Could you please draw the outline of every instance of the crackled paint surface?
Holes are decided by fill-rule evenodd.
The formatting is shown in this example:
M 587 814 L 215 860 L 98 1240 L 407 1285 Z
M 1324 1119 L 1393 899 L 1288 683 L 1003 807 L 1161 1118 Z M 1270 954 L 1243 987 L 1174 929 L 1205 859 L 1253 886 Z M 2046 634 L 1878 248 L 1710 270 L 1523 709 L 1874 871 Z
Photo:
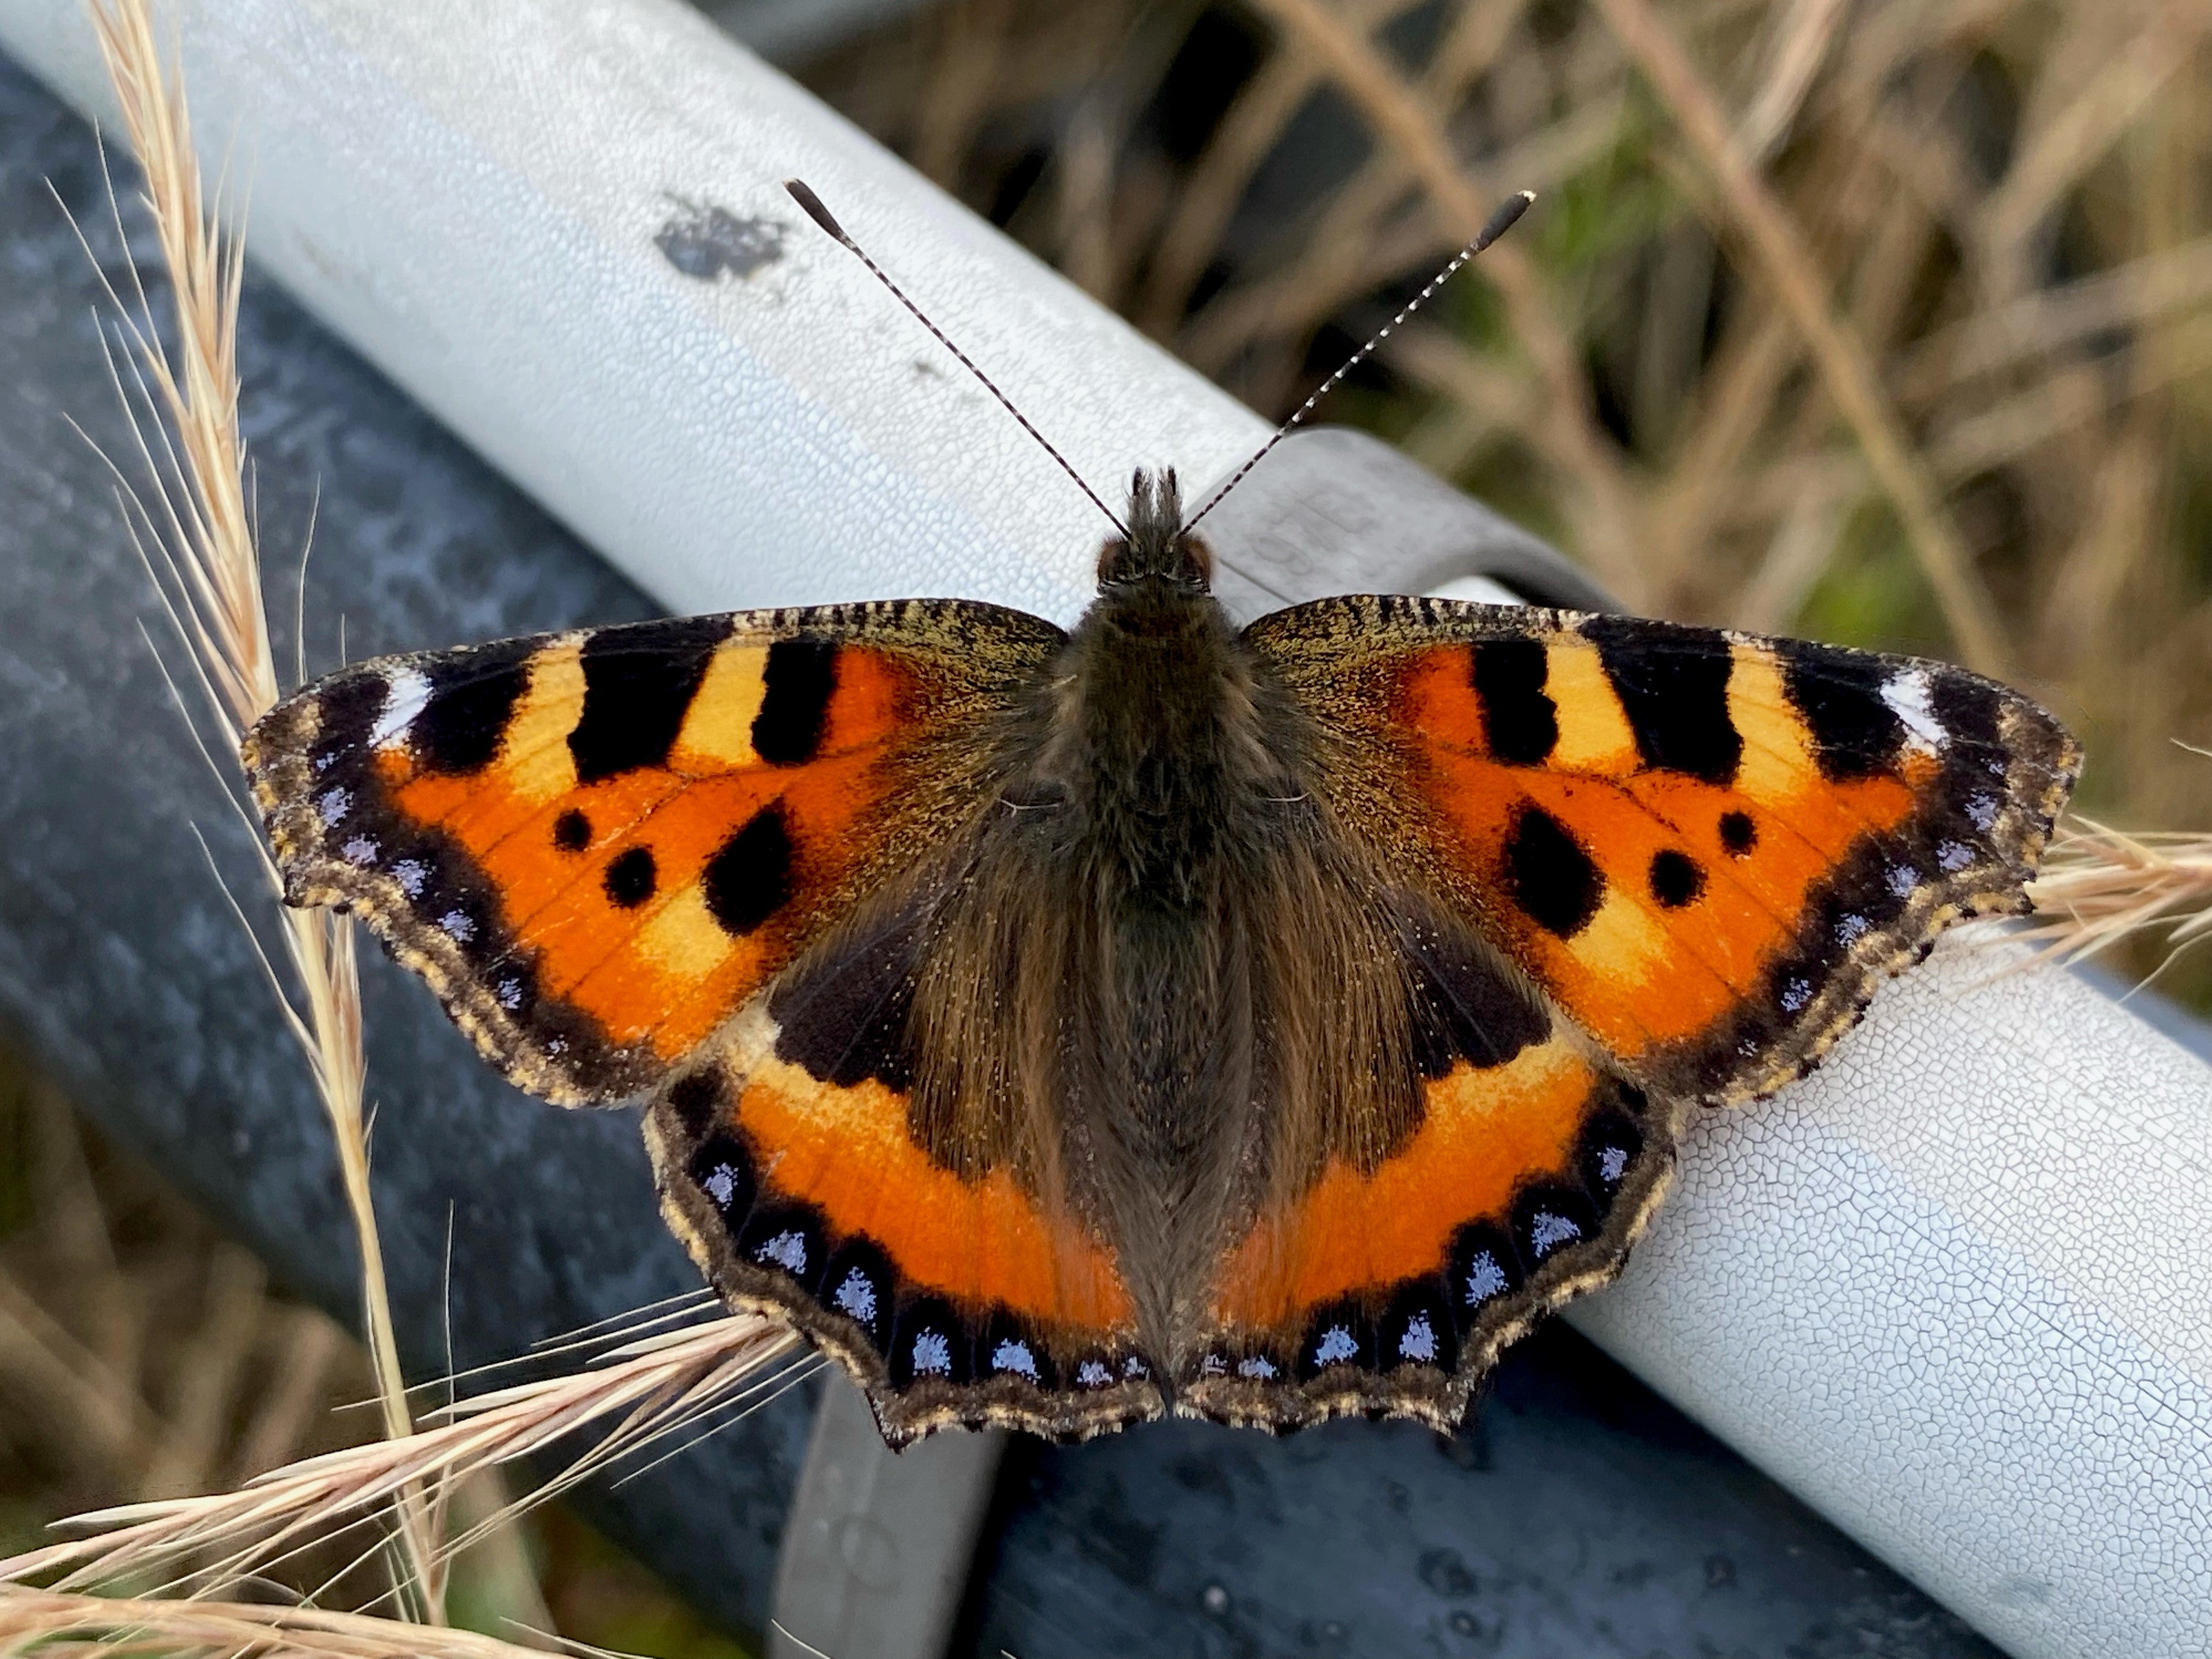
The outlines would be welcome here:
M 2018 971 L 2021 951 L 1952 945 L 1886 992 L 1819 1073 L 1764 1105 L 1697 1125 L 1684 1148 L 1679 1187 L 1615 1292 L 1585 1304 L 1574 1323 L 2016 1655 L 2073 1659 L 2205 1651 L 2212 1629 L 2212 1070 L 2087 985 L 2055 970 Z

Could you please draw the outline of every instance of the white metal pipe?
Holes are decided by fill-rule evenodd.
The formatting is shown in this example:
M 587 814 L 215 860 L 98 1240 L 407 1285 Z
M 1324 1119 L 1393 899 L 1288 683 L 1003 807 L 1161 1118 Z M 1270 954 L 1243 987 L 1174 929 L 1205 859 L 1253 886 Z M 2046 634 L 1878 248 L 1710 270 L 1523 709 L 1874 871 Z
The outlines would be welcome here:
M 957 591 L 1068 619 L 1089 596 L 1089 553 L 1104 527 L 1096 511 L 853 261 L 803 219 L 780 180 L 805 177 L 1090 478 L 1125 481 L 1132 466 L 1172 461 L 1193 478 L 1213 476 L 1266 434 L 1263 422 L 915 175 L 872 140 L 681 4 L 592 0 L 553 7 L 443 0 L 222 0 L 162 9 L 180 21 L 187 84 L 207 156 L 249 200 L 252 254 L 309 307 L 616 564 L 678 611 Z M 112 110 L 82 9 L 74 0 L 0 0 L 0 40 L 81 109 Z M 655 243 L 690 205 L 765 240 L 775 254 L 745 276 L 689 276 Z
M 804 174 L 1091 478 L 1170 461 L 1194 480 L 1219 475 L 1263 430 L 1259 419 L 1150 344 L 673 0 L 586 0 L 555 8 L 412 0 L 201 0 L 176 14 L 204 151 L 251 191 L 253 252 L 314 311 L 623 569 L 678 611 L 935 592 L 994 599 L 1066 619 L 1081 606 L 1099 523 L 1091 507 L 852 264 L 790 210 L 777 181 Z M 1999 958 L 1948 948 L 1884 996 L 1820 1074 L 1761 1108 L 1703 1122 L 1685 1150 L 1681 1185 L 1622 1285 L 1584 1304 L 1577 1322 L 1627 1364 L 1984 1630 L 2021 1656 L 2180 1656 L 2212 1648 L 2212 1073 L 2119 1006 L 2062 974 L 1992 971 Z M 0 0 L 0 42 L 84 109 L 110 108 L 81 9 L 66 0 Z M 686 276 L 654 241 L 675 219 L 720 208 L 738 254 L 773 251 L 749 276 Z

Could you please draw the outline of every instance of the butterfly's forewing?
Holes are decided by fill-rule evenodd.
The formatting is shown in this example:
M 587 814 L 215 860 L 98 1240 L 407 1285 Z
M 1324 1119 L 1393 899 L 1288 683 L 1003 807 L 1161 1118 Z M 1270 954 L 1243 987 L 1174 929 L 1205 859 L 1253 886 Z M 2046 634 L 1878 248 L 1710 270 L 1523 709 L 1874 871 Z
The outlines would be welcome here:
M 945 1383 L 1000 1359 L 1021 1395 L 1024 1335 L 983 1329 L 994 1308 L 1046 1325 L 1114 1323 L 1120 1285 L 1095 1240 L 1001 1168 L 933 1166 L 908 1127 L 910 1073 L 866 1044 L 896 1028 L 902 967 L 876 939 L 836 937 L 874 896 L 913 890 L 917 871 L 943 878 L 995 800 L 1010 724 L 1064 636 L 1042 620 L 988 605 L 915 600 L 654 622 L 367 662 L 331 677 L 278 707 L 251 734 L 244 755 L 292 902 L 347 904 L 424 978 L 486 1055 L 523 1088 L 564 1104 L 614 1101 L 659 1086 L 650 1126 L 666 1210 L 696 1257 L 733 1301 L 777 1309 L 842 1352 L 889 1397 L 917 1383 L 940 1407 Z M 885 1358 L 902 1337 L 903 1369 Z
M 1616 1273 L 1662 1186 L 1681 1103 L 1755 1098 L 1803 1072 L 1856 1017 L 1881 979 L 1919 957 L 1944 927 L 1967 916 L 2015 910 L 2079 760 L 2075 743 L 2045 712 L 2008 690 L 1948 665 L 1655 623 L 1411 599 L 1350 597 L 1264 617 L 1245 636 L 1316 726 L 1327 818 L 1413 908 L 1434 904 L 1441 927 L 1415 926 L 1415 942 L 1468 927 L 1483 944 L 1408 968 L 1418 998 L 1449 1004 L 1453 1068 L 1424 1064 L 1422 1122 L 1377 1164 L 1341 1158 L 1261 1216 L 1216 1286 L 1222 1351 L 1206 1410 L 1235 1419 L 1293 1423 L 1325 1411 L 1378 1407 L 1448 1422 L 1500 1346 L 1537 1314 Z M 1533 986 L 1544 1018 L 1533 1030 L 1505 990 Z M 1283 1382 L 1265 1390 L 1237 1387 L 1239 1367 Z
M 489 1058 L 524 1088 L 565 1104 L 619 1099 L 649 1085 L 769 981 L 822 924 L 972 812 L 992 757 L 990 723 L 1060 640 L 1048 623 L 994 607 L 913 603 L 756 612 L 641 623 L 365 662 L 326 678 L 272 711 L 248 738 L 245 757 L 292 902 L 349 904 L 424 977 Z
M 1302 606 L 1260 620 L 1248 637 L 1291 683 L 1339 757 L 1324 780 L 1340 823 L 1470 917 L 1625 1075 L 1650 1091 L 1723 1103 L 1757 1097 L 1800 1073 L 1857 1017 L 1881 978 L 1915 959 L 1947 925 L 1972 915 L 2014 911 L 2079 763 L 2076 744 L 2048 714 L 2013 691 L 1948 665 L 1645 621 L 1409 599 L 1347 599 Z

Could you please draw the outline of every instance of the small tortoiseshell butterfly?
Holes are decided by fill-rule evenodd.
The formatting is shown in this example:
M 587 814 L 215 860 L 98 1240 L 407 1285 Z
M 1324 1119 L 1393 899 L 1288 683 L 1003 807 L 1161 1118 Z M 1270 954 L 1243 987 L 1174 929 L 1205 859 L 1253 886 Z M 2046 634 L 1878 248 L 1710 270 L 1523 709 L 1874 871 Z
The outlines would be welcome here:
M 274 709 L 244 748 L 291 903 L 350 906 L 428 982 L 488 1058 L 526 1091 L 572 1106 L 652 1097 L 645 1126 L 668 1220 L 730 1304 L 781 1315 L 853 1373 L 894 1445 L 945 1425 L 995 1423 L 1077 1438 L 1174 1412 L 1280 1431 L 1355 1412 L 1453 1425 L 1500 1351 L 1547 1310 L 1615 1275 L 1665 1188 L 1679 1125 L 1694 1104 L 1750 1101 L 1800 1075 L 1855 1020 L 1875 987 L 1963 917 L 2016 910 L 2078 759 L 2053 718 L 2006 688 L 1947 665 L 1650 621 L 1405 597 L 1328 598 L 1232 626 L 1168 474 L 1136 477 L 1126 526 L 1102 550 L 1097 598 L 1073 629 L 981 602 L 915 599 L 650 622 L 379 659 L 337 672 Z

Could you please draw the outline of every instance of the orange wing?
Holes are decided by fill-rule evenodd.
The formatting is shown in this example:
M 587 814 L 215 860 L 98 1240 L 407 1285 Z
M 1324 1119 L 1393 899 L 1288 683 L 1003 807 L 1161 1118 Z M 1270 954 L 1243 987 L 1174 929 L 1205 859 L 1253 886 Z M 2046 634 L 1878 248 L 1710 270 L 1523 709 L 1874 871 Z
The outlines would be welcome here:
M 429 983 L 488 1058 L 530 1091 L 568 1105 L 621 1099 L 649 1085 L 757 992 L 828 921 L 975 817 L 992 799 L 996 726 L 1062 637 L 1042 620 L 984 605 L 913 602 L 684 618 L 373 660 L 335 674 L 278 707 L 248 737 L 245 759 L 293 903 L 349 905 Z
M 1382 1158 L 1363 1163 L 1345 1150 L 1262 1212 L 1223 1262 L 1213 1292 L 1219 1334 L 1187 1398 L 1207 1416 L 1280 1426 L 1374 1408 L 1450 1426 L 1500 1348 L 1548 1309 L 1616 1274 L 1663 1189 L 1683 1105 L 1755 1097 L 1806 1070 L 1859 1013 L 1876 986 L 1964 916 L 2014 909 L 2076 768 L 2076 746 L 2049 715 L 2006 689 L 1943 665 L 1642 621 L 1398 598 L 1342 598 L 1262 617 L 1245 636 L 1317 728 L 1315 783 L 1329 819 L 1410 907 L 1407 981 L 1423 1037 L 1420 1122 Z
M 1547 1310 L 1614 1275 L 1664 1190 L 1672 1164 L 1675 1110 L 1601 1069 L 1582 1037 L 1449 923 L 1425 919 L 1406 933 L 1419 1121 L 1381 1157 L 1361 1158 L 1342 1148 L 1285 1200 L 1266 1206 L 1223 1264 L 1213 1289 L 1216 1334 L 1182 1387 L 1186 1409 L 1233 1423 L 1291 1428 L 1332 1415 L 1377 1410 L 1417 1418 L 1448 1432 L 1462 1420 L 1470 1393 L 1506 1346 Z
M 1160 1414 L 1163 1404 L 1152 1364 L 1137 1346 L 1132 1302 L 1109 1242 L 1060 1205 L 1040 1198 L 1018 1158 L 976 1160 L 956 1158 L 917 1121 L 915 1099 L 920 1055 L 909 1017 L 917 961 L 929 933 L 926 912 L 907 908 L 880 927 L 861 926 L 799 963 L 696 1053 L 657 1097 L 646 1121 L 668 1220 L 730 1304 L 779 1312 L 838 1358 L 867 1393 L 886 1438 L 896 1446 L 947 1424 L 1002 1423 L 1059 1439 L 1080 1438 Z
M 2014 911 L 2078 766 L 2078 747 L 2051 716 L 2014 692 L 1948 665 L 1654 622 L 1410 599 L 1348 599 L 1302 606 L 1261 619 L 1248 634 L 1347 761 L 1325 780 L 1339 821 L 1476 924 L 1632 1081 L 1668 1095 L 1732 1103 L 1766 1094 L 1805 1070 L 1857 1016 L 1881 979 L 1919 957 L 1945 927 L 1972 915 Z
M 667 1215 L 732 1304 L 775 1309 L 841 1356 L 870 1389 L 895 1439 L 956 1418 L 1022 1421 L 1048 1433 L 1080 1433 L 1159 1409 L 1147 1367 L 1128 1350 L 1127 1294 L 1097 1237 L 1001 1166 L 943 1167 L 908 1121 L 912 1062 L 882 1058 L 902 1044 L 907 978 L 922 936 L 910 928 L 893 951 L 840 945 L 856 917 L 928 902 L 915 880 L 944 879 L 994 807 L 1024 702 L 1065 637 L 1042 620 L 977 604 L 914 601 L 671 620 L 375 660 L 337 673 L 275 709 L 250 735 L 244 755 L 292 902 L 347 905 L 426 980 L 483 1053 L 523 1088 L 564 1104 L 611 1102 L 659 1085 L 648 1124 Z

